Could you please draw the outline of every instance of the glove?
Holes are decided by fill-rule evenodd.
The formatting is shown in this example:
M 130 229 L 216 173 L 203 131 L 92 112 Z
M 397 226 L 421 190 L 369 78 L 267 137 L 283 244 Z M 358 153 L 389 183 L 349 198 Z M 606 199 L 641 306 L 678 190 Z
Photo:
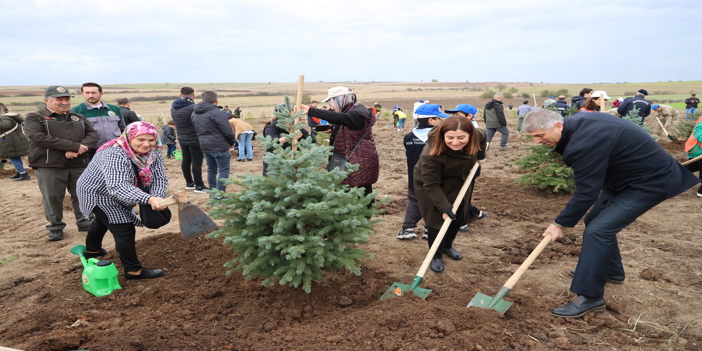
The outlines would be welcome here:
M 448 215 L 451 219 L 451 220 L 455 220 L 457 217 L 457 216 L 452 210 L 452 208 L 449 208 L 442 212 Z

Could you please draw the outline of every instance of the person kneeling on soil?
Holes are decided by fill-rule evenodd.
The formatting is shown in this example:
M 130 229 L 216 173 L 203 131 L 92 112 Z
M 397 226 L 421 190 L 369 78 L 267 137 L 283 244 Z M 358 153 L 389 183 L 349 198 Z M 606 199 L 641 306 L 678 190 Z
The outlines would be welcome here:
M 463 256 L 451 246 L 460 227 L 464 224 L 471 194 L 466 194 L 456 212 L 452 212 L 452 204 L 456 199 L 468 175 L 476 162 L 481 163 L 485 158 L 486 138 L 483 130 L 475 128 L 468 118 L 455 116 L 447 118 L 437 127 L 431 131 L 427 142 L 414 169 L 414 188 L 421 215 L 425 222 L 425 229 L 428 236 L 428 242 L 430 249 L 438 235 L 440 229 L 447 218 L 452 220 L 444 236 L 441 244 L 430 264 L 430 268 L 437 273 L 441 273 L 444 269 L 442 258 L 443 254 L 454 260 L 461 260 Z
M 607 282 L 618 284 L 623 283 L 625 274 L 616 237 L 617 233 L 660 202 L 677 195 L 697 184 L 699 180 L 683 167 L 642 129 L 628 121 L 597 112 L 583 113 L 576 118 L 564 118 L 559 114 L 549 110 L 539 110 L 531 113 L 524 119 L 523 130 L 534 138 L 536 143 L 554 147 L 553 151 L 562 155 L 564 163 L 573 169 L 576 188 L 571 199 L 542 235 L 551 236 L 552 242 L 564 236 L 564 228 L 574 227 L 590 208 L 584 220 L 585 228 L 581 253 L 575 270 L 570 272 L 573 276 L 570 291 L 578 295 L 573 301 L 551 311 L 552 316 L 568 318 L 580 317 L 588 312 L 605 309 L 604 288 Z
M 149 204 L 154 211 L 165 210 L 159 205 L 165 196 L 168 183 L 161 151 L 162 147 L 156 127 L 147 122 L 140 121 L 129 124 L 121 136 L 106 143 L 97 150 L 96 154 L 77 182 L 77 192 L 80 204 L 80 209 L 86 219 L 92 212 L 95 216 L 86 238 L 86 250 L 84 254 L 85 259 L 107 255 L 107 251 L 101 247 L 104 236 L 109 229 L 115 239 L 115 245 L 124 269 L 125 279 L 146 279 L 158 277 L 164 272 L 161 268 L 153 270 L 143 267 L 137 257 L 135 245 L 136 226 L 144 225 L 131 209 L 137 204 Z M 138 186 L 139 182 L 150 192 L 144 192 Z

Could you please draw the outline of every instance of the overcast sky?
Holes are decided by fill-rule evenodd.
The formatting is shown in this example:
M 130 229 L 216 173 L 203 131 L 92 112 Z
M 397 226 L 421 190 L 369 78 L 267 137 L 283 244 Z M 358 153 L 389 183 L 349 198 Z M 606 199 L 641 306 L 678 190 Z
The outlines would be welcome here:
M 702 80 L 702 34 L 698 29 L 702 0 L 687 0 L 529 1 L 423 0 L 286 1 L 270 0 L 220 1 L 139 0 L 0 0 L 3 29 L 0 34 L 0 85 L 26 85 L 79 84 L 91 80 L 102 84 L 212 82 L 294 82 L 301 73 L 309 81 L 398 81 L 415 82 L 436 79 L 442 82 L 526 81 L 552 83 L 647 82 L 675 80 Z

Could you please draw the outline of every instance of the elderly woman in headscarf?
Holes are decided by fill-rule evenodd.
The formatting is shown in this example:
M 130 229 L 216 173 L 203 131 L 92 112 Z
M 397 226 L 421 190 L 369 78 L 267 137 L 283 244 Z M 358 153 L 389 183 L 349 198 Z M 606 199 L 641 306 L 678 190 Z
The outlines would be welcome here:
M 103 237 L 109 229 L 115 239 L 115 245 L 124 269 L 125 279 L 146 279 L 158 277 L 163 273 L 162 269 L 149 269 L 142 266 L 137 256 L 135 245 L 136 226 L 144 225 L 132 209 L 138 204 L 148 204 L 155 211 L 165 210 L 160 204 L 165 196 L 168 183 L 161 151 L 162 146 L 157 128 L 148 122 L 141 121 L 128 124 L 121 136 L 108 142 L 99 148 L 92 160 L 77 182 L 77 191 L 81 211 L 86 219 L 91 212 L 95 216 L 86 238 L 86 258 L 105 256 L 107 252 L 102 246 Z M 147 192 L 141 191 L 139 184 L 143 185 Z

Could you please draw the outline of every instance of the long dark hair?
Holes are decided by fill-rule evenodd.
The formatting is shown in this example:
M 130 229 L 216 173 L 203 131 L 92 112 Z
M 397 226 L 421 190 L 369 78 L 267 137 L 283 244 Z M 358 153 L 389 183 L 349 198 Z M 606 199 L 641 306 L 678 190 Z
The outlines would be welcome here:
M 586 99 L 583 103 L 580 109 L 584 109 L 594 111 L 600 111 L 600 105 L 599 98 L 596 97 L 594 98 L 591 97 Z
M 449 149 L 444 139 L 445 134 L 450 131 L 459 131 L 459 130 L 467 132 L 469 136 L 469 140 L 467 144 L 462 150 L 467 154 L 476 154 L 479 150 L 479 145 L 478 132 L 470 120 L 465 117 L 454 116 L 445 119 L 442 123 L 431 131 L 429 135 L 432 145 L 431 144 L 430 155 L 434 156 L 442 154 Z

